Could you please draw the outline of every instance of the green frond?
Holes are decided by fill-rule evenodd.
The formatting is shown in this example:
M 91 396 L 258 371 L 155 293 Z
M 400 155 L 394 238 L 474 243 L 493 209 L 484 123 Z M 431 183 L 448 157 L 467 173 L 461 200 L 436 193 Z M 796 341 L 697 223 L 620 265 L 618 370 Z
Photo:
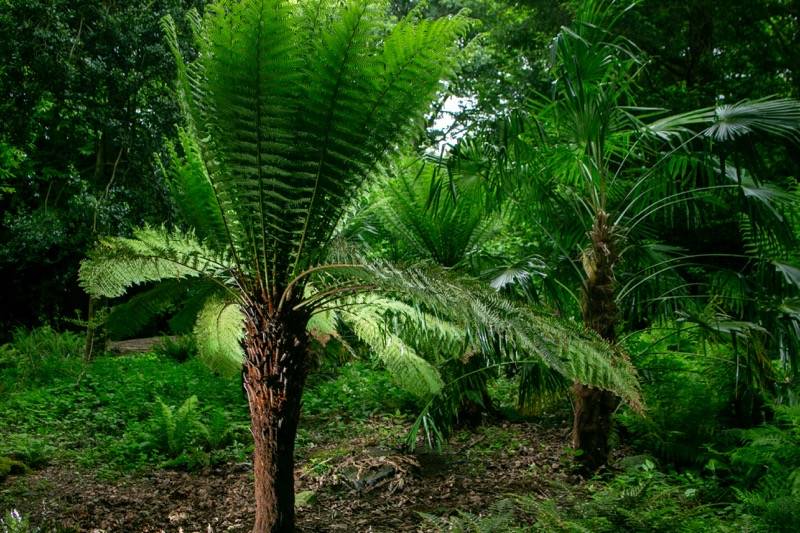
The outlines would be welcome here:
M 556 402 L 564 399 L 570 391 L 569 382 L 563 376 L 540 364 L 532 363 L 520 364 L 519 375 L 519 385 L 517 403 L 522 412 L 529 414 L 538 414 L 550 407 Z
M 372 354 L 385 366 L 398 385 L 421 398 L 428 398 L 440 392 L 443 386 L 443 381 L 437 369 L 421 356 L 398 335 L 388 329 L 382 310 L 381 301 L 371 300 L 368 305 L 362 305 L 355 309 L 349 308 L 343 312 L 343 318 L 350 325 L 357 336 L 372 350 Z
M 172 316 L 169 321 L 169 327 L 172 332 L 176 334 L 188 334 L 192 332 L 197 320 L 198 316 L 209 299 L 216 296 L 222 298 L 227 296 L 225 289 L 221 287 L 216 283 L 208 280 L 196 280 L 191 285 L 187 292 L 186 296 L 176 308 L 176 312 Z
M 244 355 L 242 343 L 245 334 L 244 325 L 244 315 L 237 304 L 211 297 L 205 304 L 198 316 L 194 331 L 199 358 L 210 368 L 225 375 L 234 375 L 241 371 Z
M 699 133 L 720 142 L 729 141 L 745 135 L 760 133 L 797 140 L 800 133 L 800 101 L 768 97 L 755 100 L 744 100 L 737 103 L 699 109 L 662 118 L 646 125 L 647 131 L 663 139 L 686 138 L 696 135 L 697 126 L 706 126 Z
M 438 393 L 443 385 L 440 373 L 426 354 L 417 351 L 419 337 L 424 334 L 429 342 L 425 346 L 435 345 L 438 340 L 451 338 L 462 334 L 450 325 L 438 321 L 435 317 L 425 316 L 418 310 L 399 301 L 370 295 L 358 295 L 338 302 L 338 309 L 314 313 L 306 327 L 313 336 L 333 336 L 342 341 L 338 327 L 344 322 L 355 338 L 369 349 L 369 353 L 385 367 L 399 386 L 417 396 L 426 399 Z M 413 322 L 419 329 L 410 328 L 408 322 Z
M 411 305 L 399 300 L 383 298 L 372 296 L 381 307 L 388 322 L 391 323 L 401 337 L 420 352 L 425 351 L 426 359 L 438 364 L 444 360 L 455 357 L 461 357 L 468 349 L 466 332 L 456 324 L 442 317 L 427 312 L 419 306 Z
M 164 280 L 202 277 L 225 281 L 230 277 L 231 269 L 223 255 L 206 247 L 191 234 L 178 231 L 168 231 L 163 228 L 144 228 L 135 231 L 133 238 L 111 237 L 104 238 L 82 263 L 79 275 L 81 286 L 91 295 L 111 298 L 123 295 L 128 287 L 139 284 Z
M 800 268 L 796 265 L 786 263 L 778 261 L 772 261 L 772 263 L 777 272 L 781 274 L 786 283 L 792 286 L 796 289 L 800 289 Z
M 125 302 L 113 307 L 106 320 L 105 326 L 111 339 L 125 339 L 134 337 L 154 319 L 172 310 L 180 300 L 186 296 L 189 288 L 187 283 L 176 280 L 171 280 L 158 284 L 154 287 L 131 298 Z
M 786 137 L 796 141 L 800 139 L 800 102 L 790 99 L 763 98 L 718 106 L 714 111 L 714 123 L 703 133 L 719 141 L 731 140 L 743 135 L 758 132 L 780 137 Z
M 167 146 L 169 158 L 168 165 L 165 169 L 174 203 L 184 222 L 196 232 L 197 236 L 216 249 L 225 250 L 230 244 L 228 221 L 223 217 L 218 197 L 209 178 L 202 154 L 195 138 L 187 133 L 183 128 L 178 128 L 178 142 L 183 155 L 178 153 L 175 146 L 168 142 Z M 226 217 L 232 221 L 236 219 L 235 212 L 229 211 Z M 240 227 L 238 223 L 231 225 L 236 228 Z
M 417 267 L 401 268 L 380 262 L 355 270 L 350 274 L 370 284 L 375 292 L 402 301 L 413 301 L 427 313 L 440 318 L 465 332 L 464 346 L 506 361 L 520 361 L 538 358 L 545 365 L 572 381 L 577 381 L 614 392 L 635 409 L 643 408 L 636 373 L 627 358 L 618 354 L 615 349 L 579 325 L 544 316 L 527 306 L 518 305 L 499 295 L 490 288 L 435 267 Z
M 391 27 L 386 21 L 383 4 L 362 0 L 296 3 L 279 0 L 242 0 L 233 5 L 223 0 L 208 6 L 202 19 L 193 18 L 199 57 L 187 65 L 178 50 L 174 24 L 165 19 L 164 28 L 178 64 L 178 95 L 187 126 L 180 139 L 183 154 L 172 170 L 178 196 L 186 203 L 185 218 L 211 246 L 220 242 L 254 283 L 273 286 L 265 293 L 281 288 L 302 271 L 321 260 L 332 233 L 357 187 L 398 148 L 421 130 L 428 105 L 453 68 L 455 38 L 463 33 L 467 20 L 460 16 L 433 21 L 405 19 Z
M 486 192 L 481 183 L 470 182 L 464 183 L 452 182 L 449 192 L 442 192 L 446 179 L 435 165 L 417 162 L 409 165 L 403 165 L 403 170 L 385 184 L 382 190 L 384 196 L 374 208 L 389 236 L 405 248 L 407 259 L 430 260 L 445 267 L 464 267 L 483 251 L 484 245 L 497 234 L 498 223 L 487 208 Z
M 332 26 L 328 39 L 319 43 L 309 69 L 312 73 L 303 116 L 311 153 L 318 156 L 308 164 L 313 177 L 312 191 L 305 223 L 294 259 L 300 263 L 305 250 L 319 249 L 327 242 L 353 192 L 379 163 L 384 162 L 395 148 L 422 130 L 422 119 L 442 80 L 450 76 L 453 65 L 452 43 L 466 28 L 466 20 L 459 17 L 413 22 L 408 18 L 401 21 L 383 37 L 381 50 L 376 53 L 370 50 L 380 36 L 371 28 L 384 15 L 364 2 L 354 2 Z M 318 201 L 323 196 L 327 199 L 324 205 Z

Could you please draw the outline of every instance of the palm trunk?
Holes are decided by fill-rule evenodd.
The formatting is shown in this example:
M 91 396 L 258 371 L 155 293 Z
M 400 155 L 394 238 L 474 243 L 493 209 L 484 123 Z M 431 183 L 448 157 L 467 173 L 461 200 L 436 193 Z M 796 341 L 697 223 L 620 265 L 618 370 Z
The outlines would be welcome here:
M 615 298 L 616 284 L 613 269 L 619 258 L 614 235 L 606 213 L 599 210 L 590 234 L 592 248 L 584 254 L 584 266 L 587 276 L 583 289 L 582 313 L 584 324 L 609 342 L 615 342 L 616 338 L 615 330 L 618 314 Z M 573 430 L 573 447 L 582 453 L 577 457 L 586 469 L 592 471 L 607 463 L 609 452 L 608 439 L 611 428 L 611 417 L 618 404 L 619 400 L 613 393 L 575 382 L 574 386 L 575 398 L 575 406 Z
M 305 330 L 308 317 L 295 314 L 280 316 L 269 316 L 264 309 L 252 309 L 247 313 L 245 346 L 247 355 L 243 370 L 243 383 L 248 398 L 251 418 L 251 428 L 254 439 L 254 475 L 256 511 L 253 533 L 294 532 L 294 446 L 300 412 L 301 398 L 308 370 L 307 337 Z

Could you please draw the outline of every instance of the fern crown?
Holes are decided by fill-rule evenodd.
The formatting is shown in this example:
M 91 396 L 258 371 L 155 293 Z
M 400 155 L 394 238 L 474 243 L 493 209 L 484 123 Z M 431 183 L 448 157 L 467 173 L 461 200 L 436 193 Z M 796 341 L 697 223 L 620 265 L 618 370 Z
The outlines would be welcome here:
M 285 321 L 309 320 L 337 303 L 364 304 L 364 312 L 352 322 L 362 337 L 382 346 L 389 367 L 403 368 L 418 384 L 418 393 L 436 393 L 443 385 L 433 366 L 392 335 L 381 335 L 377 323 L 384 316 L 368 306 L 381 300 L 346 300 L 370 290 L 418 301 L 419 317 L 460 313 L 453 323 L 466 333 L 459 341 L 488 351 L 535 354 L 563 374 L 621 392 L 633 404 L 640 402 L 633 372 L 604 360 L 610 349 L 591 336 L 570 333 L 564 326 L 503 302 L 489 291 L 468 290 L 433 269 L 399 269 L 385 263 L 372 264 L 345 246 L 335 246 L 334 234 L 348 205 L 365 181 L 421 132 L 428 107 L 456 66 L 455 46 L 469 23 L 463 16 L 418 21 L 413 13 L 389 27 L 382 6 L 369 0 L 234 0 L 220 0 L 207 7 L 205 15 L 192 14 L 189 21 L 195 37 L 196 59 L 187 62 L 178 43 L 175 21 L 165 18 L 162 25 L 177 62 L 177 97 L 185 119 L 164 169 L 170 177 L 171 191 L 183 222 L 179 228 L 143 228 L 128 238 L 105 238 L 80 268 L 82 286 L 93 296 L 121 297 L 132 285 L 168 281 L 192 286 L 199 354 L 234 371 L 241 367 L 243 323 L 254 312 Z

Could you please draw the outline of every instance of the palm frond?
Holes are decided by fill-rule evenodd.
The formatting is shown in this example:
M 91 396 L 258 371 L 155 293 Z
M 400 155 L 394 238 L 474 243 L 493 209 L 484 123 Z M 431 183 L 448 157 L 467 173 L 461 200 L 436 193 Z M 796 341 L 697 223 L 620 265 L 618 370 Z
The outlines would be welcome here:
M 720 141 L 731 140 L 744 135 L 759 132 L 778 137 L 785 137 L 796 141 L 800 140 L 800 102 L 790 99 L 761 98 L 757 100 L 743 101 L 733 104 L 726 104 L 718 106 L 714 111 L 714 120 L 710 127 L 705 130 L 704 134 Z
M 729 141 L 745 135 L 760 133 L 797 140 L 800 132 L 800 102 L 792 99 L 766 97 L 754 100 L 744 100 L 734 104 L 725 104 L 715 107 L 703 108 L 658 119 L 644 126 L 648 132 L 664 139 L 696 137 L 700 135 L 712 138 L 720 142 Z M 697 130 L 699 125 L 706 128 Z

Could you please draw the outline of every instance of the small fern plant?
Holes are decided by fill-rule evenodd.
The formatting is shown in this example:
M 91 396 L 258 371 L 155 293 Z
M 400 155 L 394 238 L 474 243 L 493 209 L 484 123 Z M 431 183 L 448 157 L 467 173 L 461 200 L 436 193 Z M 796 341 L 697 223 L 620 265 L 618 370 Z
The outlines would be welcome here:
M 158 409 L 153 419 L 154 431 L 156 438 L 156 446 L 171 457 L 175 457 L 186 451 L 193 444 L 207 440 L 208 429 L 201 421 L 202 417 L 197 396 L 192 395 L 176 408 L 167 404 L 160 398 L 156 399 Z

